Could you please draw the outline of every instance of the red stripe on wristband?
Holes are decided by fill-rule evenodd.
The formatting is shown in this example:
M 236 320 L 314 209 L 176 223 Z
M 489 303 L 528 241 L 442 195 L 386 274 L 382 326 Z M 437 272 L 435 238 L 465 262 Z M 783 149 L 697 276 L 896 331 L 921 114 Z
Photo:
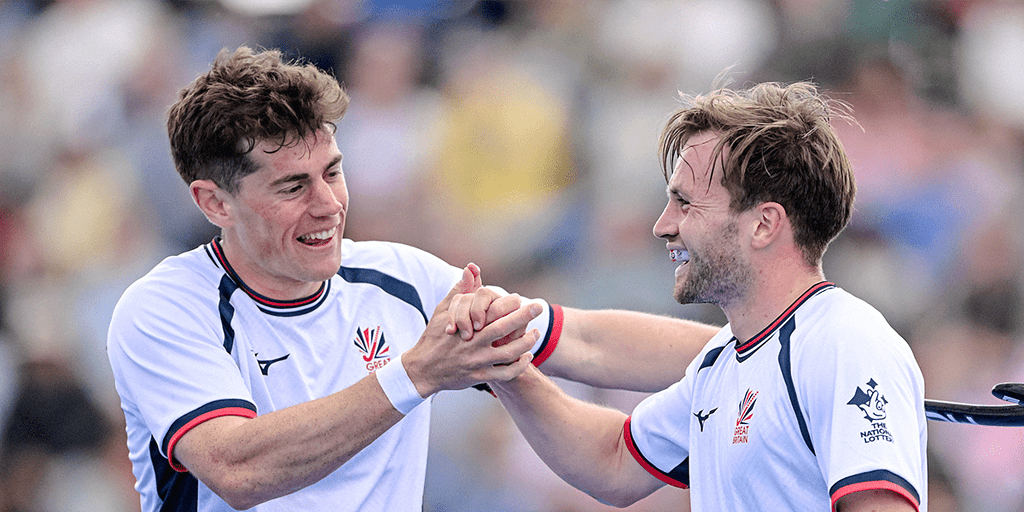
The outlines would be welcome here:
M 554 304 L 550 304 L 551 312 L 551 325 L 548 337 L 538 353 L 534 355 L 533 362 L 534 366 L 540 366 L 554 351 L 558 343 L 562 330 L 564 318 L 564 314 L 560 305 Z

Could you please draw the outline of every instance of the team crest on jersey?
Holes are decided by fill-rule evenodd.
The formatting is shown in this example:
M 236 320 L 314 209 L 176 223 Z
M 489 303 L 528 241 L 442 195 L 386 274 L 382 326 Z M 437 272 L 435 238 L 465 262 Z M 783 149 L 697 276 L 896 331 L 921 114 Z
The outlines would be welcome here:
M 746 444 L 749 440 L 749 423 L 753 416 L 753 410 L 759 391 L 753 391 L 748 388 L 740 404 L 732 443 L 735 444 Z
M 354 344 L 361 353 L 363 359 L 366 363 L 367 370 L 371 372 L 384 366 L 390 361 L 391 357 L 390 348 L 387 343 L 383 330 L 379 325 L 375 328 L 357 328 Z
M 878 384 L 872 379 L 868 379 L 866 390 L 857 387 L 853 396 L 847 404 L 859 408 L 864 413 L 864 417 L 872 427 L 861 432 L 861 437 L 865 444 L 882 440 L 892 442 L 892 437 L 884 421 L 886 417 L 886 408 L 887 401 L 877 388 Z

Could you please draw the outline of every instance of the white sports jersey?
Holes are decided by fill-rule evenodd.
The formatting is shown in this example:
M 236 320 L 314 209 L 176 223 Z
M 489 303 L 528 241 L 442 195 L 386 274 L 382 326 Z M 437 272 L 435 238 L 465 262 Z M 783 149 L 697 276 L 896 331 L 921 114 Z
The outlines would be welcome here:
M 625 424 L 626 444 L 640 464 L 665 483 L 690 488 L 693 510 L 827 510 L 843 495 L 862 490 L 887 489 L 897 492 L 921 510 L 927 507 L 926 426 L 922 375 L 907 344 L 871 306 L 825 281 L 811 288 L 767 328 L 746 343 L 738 343 L 727 324 L 708 344 L 688 368 L 682 381 L 640 403 Z
M 233 272 L 217 241 L 164 261 L 126 290 L 113 313 L 108 340 L 108 351 L 127 424 L 128 444 L 144 512 L 185 511 L 213 512 L 233 510 L 173 458 L 175 443 L 190 429 L 204 421 L 226 415 L 252 417 L 323 397 L 349 387 L 417 343 L 433 310 L 461 277 L 461 270 L 421 250 L 395 243 L 343 241 L 343 267 L 312 296 L 298 301 L 276 302 L 249 289 Z M 430 407 L 429 399 L 329 476 L 318 483 L 251 509 L 257 511 L 421 511 L 428 442 Z M 561 311 L 554 305 L 530 325 L 548 333 L 536 355 L 542 360 L 559 337 Z

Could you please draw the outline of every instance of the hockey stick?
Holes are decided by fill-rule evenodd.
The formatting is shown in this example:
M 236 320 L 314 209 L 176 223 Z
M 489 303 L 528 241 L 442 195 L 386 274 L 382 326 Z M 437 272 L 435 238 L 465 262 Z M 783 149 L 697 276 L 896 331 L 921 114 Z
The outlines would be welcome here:
M 935 421 L 991 426 L 997 426 L 1020 427 L 1024 426 L 1024 383 L 1001 383 L 993 387 L 992 392 L 997 398 L 1016 404 L 1014 405 L 985 405 L 971 404 L 925 399 L 925 410 L 927 419 Z

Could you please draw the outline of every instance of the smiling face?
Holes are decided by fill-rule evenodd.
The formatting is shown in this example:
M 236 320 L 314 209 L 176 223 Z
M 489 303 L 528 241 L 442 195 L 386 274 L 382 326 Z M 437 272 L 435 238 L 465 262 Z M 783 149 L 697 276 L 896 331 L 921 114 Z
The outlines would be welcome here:
M 225 221 L 222 225 L 225 255 L 241 278 L 258 293 L 277 299 L 287 300 L 305 297 L 315 292 L 321 283 L 336 274 L 341 264 L 341 244 L 349 198 L 341 165 L 342 157 L 332 133 L 323 129 L 292 146 L 278 149 L 276 144 L 259 142 L 249 156 L 259 165 L 259 170 L 242 178 L 238 192 L 234 196 L 219 191 L 224 201 Z
M 654 227 L 654 235 L 667 240 L 667 246 L 674 261 L 681 261 L 675 272 L 674 298 L 681 303 L 714 303 L 724 308 L 743 296 L 751 285 L 753 273 L 741 240 L 740 226 L 743 214 L 730 210 L 730 196 L 721 183 L 722 170 L 720 164 L 712 168 L 713 149 L 718 140 L 714 134 L 702 133 L 691 138 L 677 161 L 667 187 L 668 203 Z

